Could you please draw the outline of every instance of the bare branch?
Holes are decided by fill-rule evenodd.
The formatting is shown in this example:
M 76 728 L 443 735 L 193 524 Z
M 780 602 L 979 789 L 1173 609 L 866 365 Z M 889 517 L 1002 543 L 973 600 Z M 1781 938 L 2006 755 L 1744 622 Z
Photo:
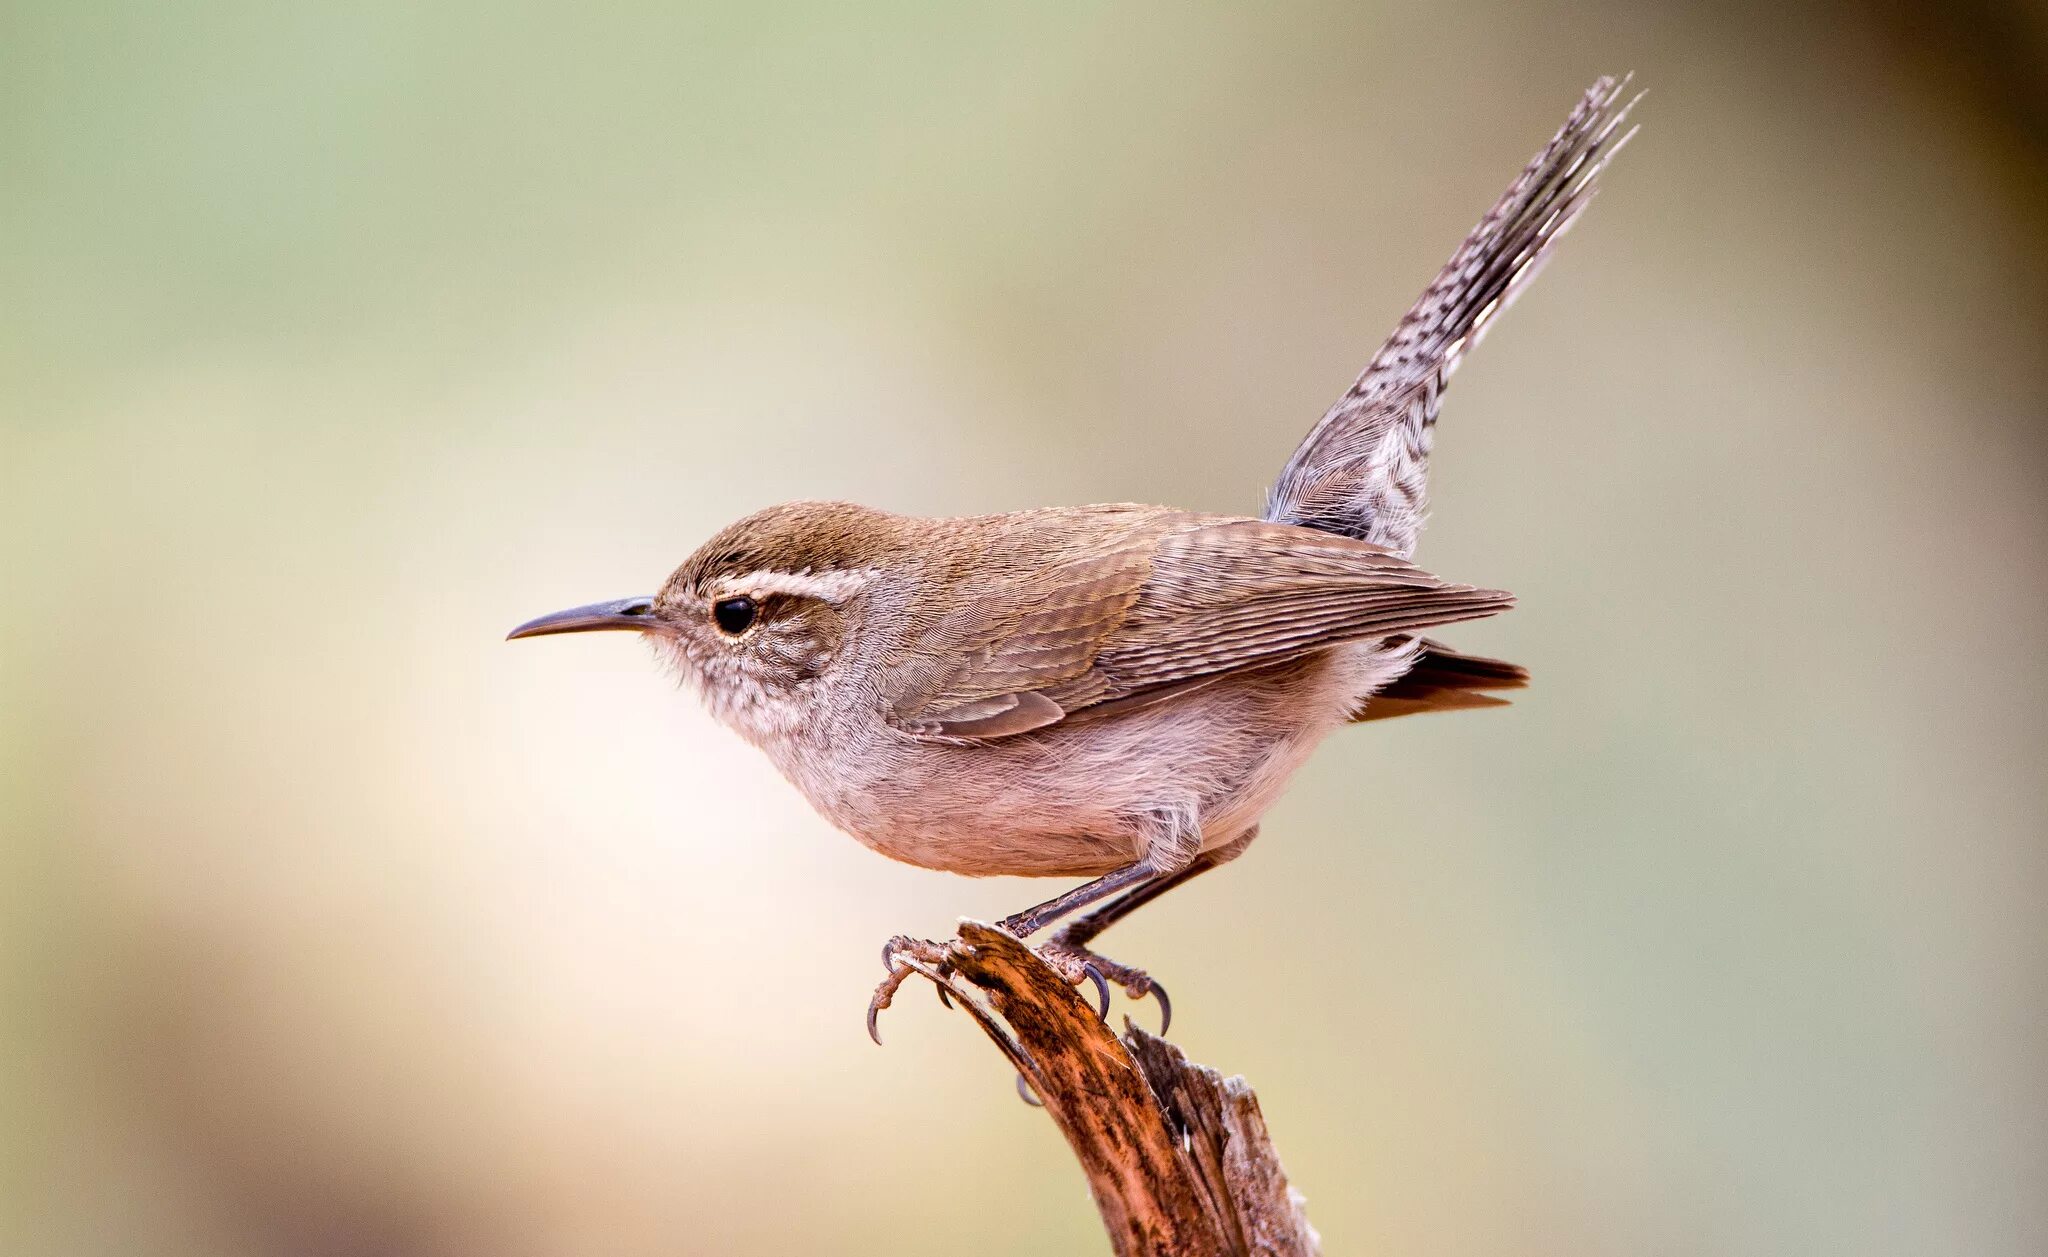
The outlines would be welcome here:
M 966 1008 L 1034 1091 L 1074 1150 L 1119 1257 L 1157 1254 L 1308 1257 L 1319 1252 L 1319 1241 L 1274 1152 L 1256 1097 L 1244 1080 L 1189 1062 L 1178 1048 L 1128 1023 L 1120 1039 L 1061 976 L 1012 935 L 988 925 L 966 920 L 937 968 L 918 967 Z

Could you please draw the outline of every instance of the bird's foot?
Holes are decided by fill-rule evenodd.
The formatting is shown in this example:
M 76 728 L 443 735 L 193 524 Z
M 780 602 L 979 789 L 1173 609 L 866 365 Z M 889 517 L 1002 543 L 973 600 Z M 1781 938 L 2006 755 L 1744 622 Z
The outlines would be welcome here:
M 947 944 L 899 935 L 890 939 L 882 948 L 882 957 L 888 974 L 873 994 L 867 1014 L 867 1029 L 872 1040 L 880 1046 L 878 1019 L 881 1011 L 889 1007 L 898 989 L 912 973 L 920 973 L 932 979 L 941 1002 L 952 1007 L 943 980 L 952 967 Z
M 879 1045 L 879 1014 L 890 1006 L 899 988 L 914 973 L 930 978 L 942 1004 L 952 1007 L 945 982 L 952 970 L 951 944 L 901 935 L 890 938 L 881 951 L 887 974 L 871 998 L 867 1016 L 868 1034 Z M 1040 946 L 1036 953 L 1073 986 L 1092 982 L 1099 1015 L 1106 1021 L 1110 1004 L 1109 973 L 1135 997 L 1153 986 L 1143 973 L 1105 960 L 1084 949 L 1053 941 Z
M 1110 994 L 1105 970 L 1100 963 L 1100 959 L 1085 949 L 1068 946 L 1055 940 L 1042 944 L 1035 949 L 1036 954 L 1068 982 L 1077 987 L 1084 982 L 1091 982 L 1094 988 L 1099 1016 L 1107 1021 L 1110 1002 Z
M 1095 981 L 1099 998 L 1101 1015 L 1107 1020 L 1109 1005 L 1107 983 L 1113 983 L 1123 989 L 1127 997 L 1135 1000 L 1151 995 L 1161 1007 L 1160 1036 L 1170 1027 L 1172 1008 L 1166 989 L 1143 970 L 1117 962 L 1092 951 L 1084 945 L 1058 936 L 1036 948 L 1038 955 L 1076 986 L 1084 979 Z

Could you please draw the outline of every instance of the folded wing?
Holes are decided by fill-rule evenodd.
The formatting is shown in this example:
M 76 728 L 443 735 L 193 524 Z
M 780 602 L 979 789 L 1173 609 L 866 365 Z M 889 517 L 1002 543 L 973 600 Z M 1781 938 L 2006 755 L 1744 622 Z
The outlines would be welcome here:
M 1049 566 L 1034 566 L 1027 555 L 985 566 L 1011 573 L 984 582 L 958 616 L 928 627 L 888 681 L 890 707 L 899 726 L 924 737 L 995 738 L 1149 701 L 1237 672 L 1284 661 L 1345 642 L 1379 639 L 1496 613 L 1513 604 L 1510 594 L 1446 582 L 1375 545 L 1327 533 L 1257 520 L 1172 512 L 1127 510 L 1086 527 L 1085 543 L 1062 546 Z

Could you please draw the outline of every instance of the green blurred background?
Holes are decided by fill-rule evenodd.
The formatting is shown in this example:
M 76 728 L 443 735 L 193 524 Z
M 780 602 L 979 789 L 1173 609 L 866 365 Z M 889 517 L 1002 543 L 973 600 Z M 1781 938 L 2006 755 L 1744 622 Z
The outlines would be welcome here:
M 1120 929 L 1113 946 L 1170 984 L 1190 1053 L 1252 1079 L 1332 1254 L 2032 1254 L 2048 1250 L 2047 728 L 2048 16 L 2018 5 L 1510 3 L 1288 6 L 56 3 L 0 7 L 0 924 L 8 976 L 0 1033 L 9 1254 L 1033 1254 L 1103 1250 L 1079 1173 L 966 1021 L 910 998 L 875 1051 L 860 1028 L 882 938 L 1016 909 L 1053 886 L 963 881 L 889 864 L 835 833 L 622 639 L 501 645 L 512 622 L 568 603 L 647 590 L 716 526 L 773 500 L 837 496 L 928 514 L 1123 499 L 1242 511 L 1476 218 L 1599 72 L 1638 72 L 1643 130 L 1557 262 L 1460 373 L 1440 432 L 1428 566 L 1521 594 L 1521 609 L 1453 639 L 1531 665 L 1538 683 L 1511 711 L 1378 724 L 1335 739 L 1304 773 L 1248 858 Z

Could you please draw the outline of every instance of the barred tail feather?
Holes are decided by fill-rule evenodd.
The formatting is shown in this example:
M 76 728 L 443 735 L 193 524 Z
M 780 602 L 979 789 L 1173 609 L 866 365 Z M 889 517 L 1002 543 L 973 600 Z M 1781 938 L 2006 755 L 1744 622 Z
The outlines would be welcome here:
M 1597 176 L 1634 131 L 1619 131 L 1636 99 L 1621 100 L 1629 79 L 1602 78 L 1587 92 L 1564 125 L 1476 227 L 1373 358 L 1348 392 L 1325 414 L 1297 449 L 1269 495 L 1266 519 L 1329 531 L 1378 544 L 1406 557 L 1412 553 L 1426 503 L 1426 471 L 1441 394 L 1462 356 L 1537 274 L 1555 244 L 1595 195 Z

